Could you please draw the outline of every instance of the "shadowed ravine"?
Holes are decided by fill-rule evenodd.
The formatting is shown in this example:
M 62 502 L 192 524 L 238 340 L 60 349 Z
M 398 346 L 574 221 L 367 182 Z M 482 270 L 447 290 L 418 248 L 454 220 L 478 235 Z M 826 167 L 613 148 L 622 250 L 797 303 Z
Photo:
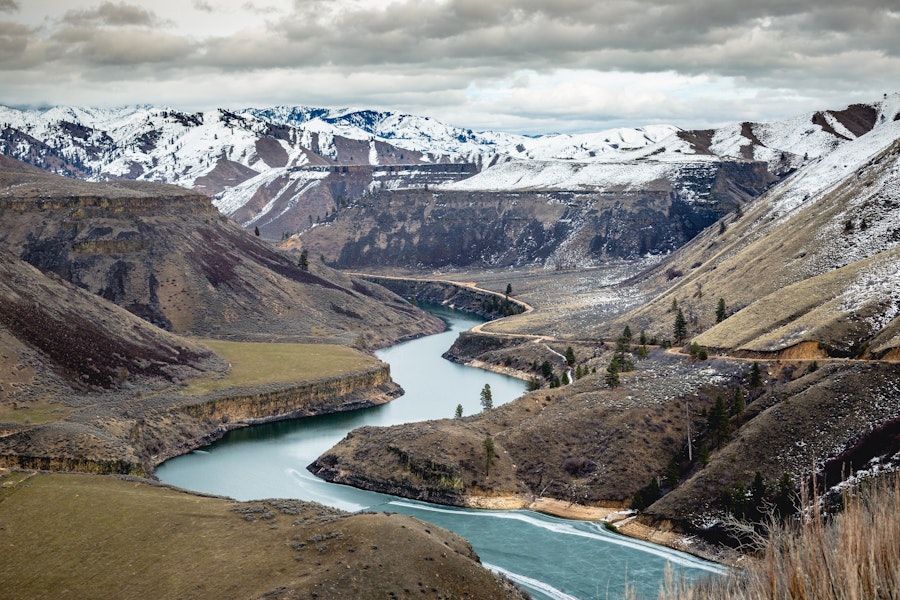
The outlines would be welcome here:
M 622 596 L 626 580 L 643 597 L 655 597 L 667 562 L 690 578 L 721 572 L 717 565 L 661 547 L 612 534 L 596 523 L 565 520 L 528 511 L 478 511 L 421 503 L 329 483 L 314 477 L 304 468 L 353 429 L 365 425 L 390 425 L 406 422 L 451 417 L 458 402 L 466 415 L 479 411 L 479 392 L 485 383 L 491 384 L 495 406 L 512 400 L 523 392 L 525 382 L 455 364 L 440 358 L 460 332 L 478 323 L 471 317 L 436 307 L 433 312 L 450 323 L 446 332 L 394 346 L 378 353 L 379 358 L 391 364 L 392 376 L 407 393 L 391 403 L 359 411 L 257 426 L 231 432 L 221 441 L 205 449 L 164 463 L 157 470 L 158 477 L 167 483 L 199 491 L 226 495 L 244 500 L 277 497 L 303 498 L 348 510 L 374 510 L 405 513 L 446 528 L 468 538 L 486 565 L 506 574 L 537 598 L 614 598 Z

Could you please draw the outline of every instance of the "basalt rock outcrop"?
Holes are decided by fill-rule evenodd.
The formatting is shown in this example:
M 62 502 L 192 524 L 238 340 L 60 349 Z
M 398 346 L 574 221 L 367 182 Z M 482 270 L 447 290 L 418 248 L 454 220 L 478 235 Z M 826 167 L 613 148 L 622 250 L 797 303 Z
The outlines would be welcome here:
M 311 255 L 321 255 L 335 267 L 376 269 L 388 267 L 427 269 L 541 265 L 556 268 L 580 266 L 611 259 L 632 258 L 673 251 L 727 213 L 732 212 L 764 191 L 776 179 L 763 161 L 724 161 L 686 165 L 672 180 L 660 179 L 640 187 L 611 186 L 596 190 L 566 189 L 485 190 L 413 189 L 377 191 L 332 214 L 323 224 L 300 235 Z

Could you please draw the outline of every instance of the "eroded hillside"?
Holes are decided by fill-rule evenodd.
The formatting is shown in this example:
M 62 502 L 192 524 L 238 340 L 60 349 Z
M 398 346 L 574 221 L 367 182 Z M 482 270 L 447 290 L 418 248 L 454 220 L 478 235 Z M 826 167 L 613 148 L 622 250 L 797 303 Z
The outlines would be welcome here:
M 4 222 L 0 245 L 43 271 L 54 274 L 124 308 L 154 324 L 175 332 L 224 338 L 339 343 L 371 348 L 443 328 L 441 323 L 378 286 L 347 277 L 326 268 L 311 256 L 305 268 L 220 215 L 205 197 L 173 186 L 127 181 L 105 184 L 91 184 L 22 168 L 4 156 L 0 194 L 0 216 Z

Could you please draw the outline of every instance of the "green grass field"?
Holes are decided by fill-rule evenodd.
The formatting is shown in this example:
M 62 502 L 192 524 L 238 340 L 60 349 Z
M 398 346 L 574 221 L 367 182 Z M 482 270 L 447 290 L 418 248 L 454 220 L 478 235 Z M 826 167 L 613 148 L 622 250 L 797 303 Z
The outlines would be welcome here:
M 213 340 L 199 340 L 231 364 L 228 374 L 222 378 L 193 380 L 186 388 L 186 394 L 198 395 L 224 388 L 260 385 L 271 383 L 290 383 L 336 376 L 375 366 L 380 363 L 376 358 L 347 347 L 325 344 L 267 343 L 236 342 Z

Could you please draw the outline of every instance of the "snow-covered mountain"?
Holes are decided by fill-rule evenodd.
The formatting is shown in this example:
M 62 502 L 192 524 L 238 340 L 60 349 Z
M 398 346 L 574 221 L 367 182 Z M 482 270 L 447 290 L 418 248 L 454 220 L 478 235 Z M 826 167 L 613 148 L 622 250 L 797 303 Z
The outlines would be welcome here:
M 685 131 L 673 126 L 653 126 L 574 135 L 557 134 L 533 137 L 490 131 L 478 132 L 449 125 L 431 118 L 391 112 L 285 106 L 187 113 L 165 107 L 137 106 L 114 109 L 61 107 L 23 111 L 0 106 L 0 152 L 54 172 L 90 180 L 125 178 L 173 183 L 207 193 L 222 212 L 270 237 L 303 230 L 366 193 L 409 187 L 443 186 L 455 190 L 601 190 L 624 186 L 635 188 L 660 178 L 672 181 L 723 160 L 756 160 L 766 162 L 771 173 L 780 177 L 897 117 L 900 95 L 893 95 L 880 102 L 803 115 L 783 122 L 737 124 L 707 131 Z

